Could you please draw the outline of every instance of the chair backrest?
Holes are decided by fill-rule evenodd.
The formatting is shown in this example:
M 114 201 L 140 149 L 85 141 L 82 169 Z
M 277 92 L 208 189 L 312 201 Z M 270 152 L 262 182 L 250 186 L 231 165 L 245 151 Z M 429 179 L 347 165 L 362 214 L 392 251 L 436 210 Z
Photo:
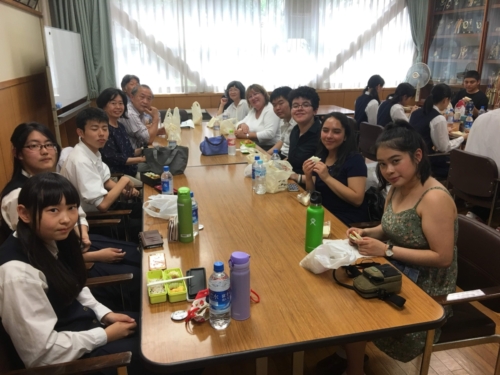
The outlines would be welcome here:
M 384 128 L 378 125 L 373 125 L 365 122 L 361 122 L 359 128 L 359 134 L 360 132 L 359 141 L 359 149 L 363 156 L 371 160 L 376 160 L 376 157 L 374 147 L 376 141 L 378 137 L 382 132 Z
M 358 148 L 359 140 L 359 128 L 358 124 L 355 119 L 351 117 L 347 117 L 352 134 L 353 133 L 356 140 L 356 145 Z
M 450 167 L 448 177 L 448 186 L 458 190 L 466 194 L 474 196 L 487 198 L 494 196 L 498 175 L 498 170 L 495 161 L 487 157 L 460 150 L 452 150 L 450 154 Z
M 500 273 L 498 269 L 500 262 L 500 232 L 472 218 L 462 215 L 458 215 L 459 231 L 457 245 L 458 259 L 458 272 L 457 285 L 465 291 L 497 286 L 500 286 Z M 493 299 L 479 302 L 496 312 L 500 312 L 500 299 Z
M 23 363 L 18 355 L 10 338 L 3 326 L 0 318 L 0 374 L 6 373 L 6 372 L 25 368 Z

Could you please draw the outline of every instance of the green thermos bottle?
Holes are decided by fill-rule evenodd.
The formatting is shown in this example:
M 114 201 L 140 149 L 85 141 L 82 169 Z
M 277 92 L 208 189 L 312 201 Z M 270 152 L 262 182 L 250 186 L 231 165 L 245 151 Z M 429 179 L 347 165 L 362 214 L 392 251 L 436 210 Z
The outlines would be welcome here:
M 192 202 L 190 194 L 190 189 L 187 187 L 180 187 L 178 190 L 178 199 L 177 203 L 178 209 L 178 227 L 179 241 L 183 243 L 189 243 L 193 241 L 193 234 L 192 211 Z
M 324 211 L 322 204 L 322 198 L 320 192 L 315 191 L 310 194 L 310 204 L 307 209 L 306 230 L 305 250 L 308 254 L 322 243 L 323 233 Z

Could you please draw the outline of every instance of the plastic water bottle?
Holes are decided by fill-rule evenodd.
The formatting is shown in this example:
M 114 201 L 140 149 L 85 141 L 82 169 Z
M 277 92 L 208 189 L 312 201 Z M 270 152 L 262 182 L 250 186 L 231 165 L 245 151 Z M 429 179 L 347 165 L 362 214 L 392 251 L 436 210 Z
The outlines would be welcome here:
M 255 190 L 256 184 L 255 174 L 255 170 L 258 164 L 259 159 L 260 161 L 260 156 L 255 156 L 255 160 L 253 164 L 252 165 L 252 186 L 253 190 Z
M 263 165 L 263 160 L 258 160 L 258 164 L 255 170 L 255 192 L 260 195 L 265 194 L 266 192 L 266 187 L 265 183 L 266 179 L 266 168 L 264 164 Z
M 222 117 L 222 119 L 223 121 L 228 119 L 229 118 L 227 114 L 223 114 Z
M 454 123 L 454 111 L 455 110 L 451 109 L 447 112 L 447 123 L 452 124 Z
M 280 161 L 281 159 L 278 152 L 280 151 L 278 149 L 274 149 L 273 152 L 272 157 L 271 155 L 271 159 L 273 162 L 273 164 L 275 164 L 274 162 L 276 161 Z
M 213 128 L 214 132 L 214 136 L 220 136 L 220 124 L 219 120 L 216 120 L 214 123 Z
M 315 191 L 311 193 L 310 200 L 310 205 L 307 209 L 306 230 L 305 251 L 309 253 L 317 247 L 322 244 L 323 231 L 324 213 L 324 209 L 322 205 L 322 198 L 321 193 Z
M 236 142 L 234 132 L 234 130 L 229 130 L 229 134 L 227 138 L 228 146 L 228 155 L 232 156 L 236 155 Z
M 478 116 L 483 114 L 487 112 L 486 111 L 484 107 L 485 106 L 481 106 L 481 107 L 478 113 Z
M 473 118 L 471 114 L 469 113 L 465 120 L 464 129 L 469 130 L 471 129 L 473 122 Z
M 250 262 L 250 255 L 244 252 L 238 251 L 232 253 L 229 261 L 231 294 L 231 318 L 237 320 L 247 320 L 250 316 L 250 268 L 249 270 Z
M 162 194 L 172 195 L 173 193 L 173 177 L 169 170 L 169 166 L 164 166 L 163 169 L 164 170 L 161 176 L 161 180 Z
M 199 233 L 199 224 L 198 209 L 198 205 L 195 199 L 194 198 L 194 194 L 191 190 L 190 196 L 191 194 L 192 210 L 192 216 L 193 232 L 193 236 L 197 236 Z
M 190 190 L 188 187 L 180 187 L 178 190 L 178 198 L 177 202 L 178 214 L 178 238 L 181 243 L 188 243 L 193 242 L 194 235 L 193 234 L 192 209 L 192 203 L 191 199 Z
M 465 106 L 465 113 L 470 114 L 468 113 L 473 113 L 474 107 L 474 102 L 471 100 L 467 102 Z
M 209 278 L 208 283 L 209 294 L 210 314 L 209 320 L 212 327 L 218 330 L 223 330 L 230 324 L 231 314 L 231 298 L 230 279 L 224 271 L 224 264 L 220 261 L 216 261 L 214 264 L 214 271 Z

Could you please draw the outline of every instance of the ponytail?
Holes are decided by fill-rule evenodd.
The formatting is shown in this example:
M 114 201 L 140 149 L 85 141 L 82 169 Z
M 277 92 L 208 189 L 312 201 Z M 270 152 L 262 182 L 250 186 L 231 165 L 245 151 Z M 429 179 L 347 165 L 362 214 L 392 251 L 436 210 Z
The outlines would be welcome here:
M 426 99 L 423 106 L 423 113 L 428 114 L 432 110 L 433 106 L 439 103 L 446 98 L 451 99 L 451 89 L 447 84 L 441 83 L 436 85 L 432 89 L 430 95 Z
M 385 83 L 384 79 L 379 75 L 374 75 L 372 76 L 371 76 L 366 87 L 364 91 L 368 91 L 371 96 L 379 103 L 380 103 L 380 101 L 376 87 L 379 86 L 383 87 Z

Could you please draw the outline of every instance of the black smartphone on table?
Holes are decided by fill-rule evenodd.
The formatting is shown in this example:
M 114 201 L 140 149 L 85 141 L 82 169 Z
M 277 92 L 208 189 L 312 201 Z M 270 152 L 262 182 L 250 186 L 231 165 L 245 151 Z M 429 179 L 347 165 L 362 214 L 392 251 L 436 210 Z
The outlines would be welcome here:
M 191 268 L 186 272 L 186 276 L 194 276 L 191 278 L 186 280 L 187 284 L 187 300 L 192 301 L 195 299 L 198 292 L 207 288 L 206 270 L 202 267 L 198 268 Z

